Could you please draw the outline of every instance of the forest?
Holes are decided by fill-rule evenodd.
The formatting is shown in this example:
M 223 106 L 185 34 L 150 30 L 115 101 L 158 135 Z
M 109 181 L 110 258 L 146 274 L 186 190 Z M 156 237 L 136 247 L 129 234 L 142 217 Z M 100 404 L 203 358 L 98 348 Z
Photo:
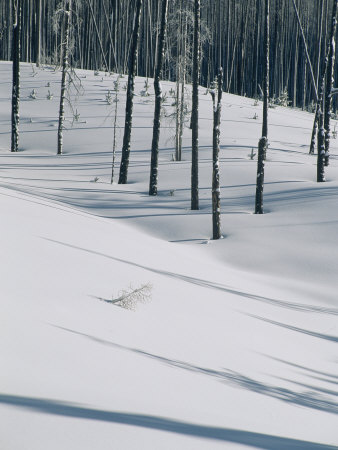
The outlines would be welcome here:
M 227 92 L 252 97 L 259 96 L 263 78 L 264 38 L 264 10 L 265 0 L 201 0 L 200 10 L 201 20 L 201 61 L 200 84 L 208 87 L 217 74 L 218 67 L 223 67 L 224 73 L 223 89 Z M 136 0 L 72 0 L 71 65 L 78 68 L 113 71 L 117 73 L 127 73 L 132 30 L 135 18 Z M 278 98 L 286 91 L 291 105 L 311 109 L 315 100 L 314 89 L 303 40 L 292 0 L 270 0 L 270 94 L 271 98 Z M 28 0 L 22 3 L 21 52 L 22 61 L 57 65 L 61 63 L 64 26 L 58 12 L 63 7 L 59 0 Z M 194 0 L 171 0 L 168 4 L 168 9 L 163 78 L 173 81 L 186 76 L 187 83 L 191 81 Z M 325 49 L 330 30 L 333 0 L 295 0 L 313 68 L 315 80 L 319 80 L 321 65 L 325 57 Z M 156 54 L 159 39 L 161 2 L 156 0 L 143 0 L 137 62 L 137 76 L 154 77 Z M 0 4 L 0 29 L 1 35 L 0 60 L 11 60 L 13 0 L 9 0 Z

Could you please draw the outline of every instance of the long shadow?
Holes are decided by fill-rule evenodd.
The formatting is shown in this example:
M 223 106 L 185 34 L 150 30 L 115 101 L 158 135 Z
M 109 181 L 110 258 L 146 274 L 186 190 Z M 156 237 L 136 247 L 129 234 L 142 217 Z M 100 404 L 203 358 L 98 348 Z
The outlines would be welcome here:
M 128 351 L 152 359 L 169 366 L 215 378 L 224 383 L 243 389 L 299 406 L 317 410 L 333 414 L 338 414 L 338 403 L 331 399 L 328 395 L 332 395 L 327 392 L 323 395 L 318 395 L 317 388 L 310 386 L 310 391 L 299 392 L 279 386 L 276 386 L 259 381 L 237 372 L 227 369 L 217 370 L 194 365 L 184 361 L 171 359 L 144 351 L 140 349 L 128 347 L 84 333 L 58 326 L 52 325 L 53 326 L 67 332 L 82 336 L 95 342 L 103 345 L 113 347 L 124 351 Z
M 319 333 L 304 329 L 279 322 L 266 318 L 253 315 L 249 314 L 249 316 L 262 321 L 288 329 L 296 332 L 305 334 L 313 337 L 330 341 L 336 343 L 338 343 L 338 337 L 321 333 Z
M 215 427 L 190 423 L 162 417 L 147 415 L 95 409 L 76 404 L 69 403 L 48 399 L 42 399 L 19 396 L 0 394 L 0 403 L 30 410 L 35 412 L 59 416 L 98 421 L 131 426 L 202 438 L 245 445 L 251 447 L 269 450 L 279 450 L 283 449 L 294 450 L 337 450 L 338 446 L 317 443 L 271 435 L 227 428 Z
M 81 251 L 96 255 L 146 270 L 150 272 L 180 280 L 189 283 L 210 289 L 214 289 L 241 297 L 266 303 L 275 306 L 295 310 L 300 312 L 315 313 L 334 315 L 338 315 L 338 309 L 324 307 L 305 304 L 301 304 L 293 302 L 289 302 L 262 296 L 234 289 L 225 285 L 208 280 L 192 277 L 178 273 L 157 269 L 113 256 L 93 250 L 87 249 L 70 244 L 55 240 L 46 238 L 42 238 L 51 242 Z

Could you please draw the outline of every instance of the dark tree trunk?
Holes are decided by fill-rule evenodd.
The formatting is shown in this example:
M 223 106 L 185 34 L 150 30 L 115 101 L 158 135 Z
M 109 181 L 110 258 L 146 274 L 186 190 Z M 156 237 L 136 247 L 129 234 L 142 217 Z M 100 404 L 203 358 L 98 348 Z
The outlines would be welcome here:
M 270 74 L 269 67 L 269 57 L 270 45 L 269 24 L 270 4 L 270 0 L 265 0 L 265 18 L 264 41 L 264 72 L 263 95 L 263 116 L 262 133 L 262 137 L 268 138 L 268 114 L 269 92 L 269 78 Z M 264 153 L 264 160 L 266 156 Z M 266 146 L 265 147 L 265 153 L 266 151 Z
M 325 171 L 324 167 L 325 165 L 325 134 L 324 123 L 323 102 L 318 109 L 318 129 L 317 144 L 318 148 L 317 163 L 317 182 L 325 182 Z M 321 95 L 323 97 L 322 92 Z
M 199 63 L 200 59 L 199 55 L 200 41 L 200 0 L 195 0 L 194 5 L 194 32 L 193 55 L 192 89 L 192 115 L 191 119 L 192 137 L 192 158 L 191 181 L 191 210 L 199 210 L 199 194 L 198 187 L 199 182 L 198 177 L 198 124 L 199 117 L 198 106 L 199 67 Z
M 36 48 L 35 58 L 36 66 L 38 67 L 40 66 L 41 54 L 41 18 L 42 4 L 42 0 L 36 0 L 36 41 L 35 50 Z
M 57 154 L 60 155 L 63 153 L 63 125 L 65 117 L 64 116 L 65 103 L 66 89 L 66 81 L 68 72 L 69 60 L 69 34 L 70 22 L 71 0 L 66 0 L 64 15 L 65 19 L 64 31 L 64 35 L 62 45 L 62 66 L 61 89 L 60 95 L 59 116 L 58 129 L 57 150 Z
M 158 175 L 158 161 L 159 145 L 160 129 L 161 115 L 162 91 L 160 82 L 162 77 L 165 41 L 166 27 L 168 4 L 168 0 L 162 0 L 161 26 L 159 40 L 157 50 L 157 62 L 155 72 L 154 84 L 155 96 L 155 106 L 153 128 L 153 132 L 151 152 L 151 165 L 150 172 L 149 195 L 157 195 Z
M 332 20 L 330 40 L 329 45 L 330 46 L 327 73 L 325 95 L 324 120 L 325 138 L 325 166 L 329 166 L 329 160 L 330 134 L 330 124 L 332 104 L 332 91 L 334 80 L 335 51 L 335 35 L 337 20 L 337 8 L 338 0 L 334 0 L 332 16 Z
M 131 134 L 132 126 L 133 104 L 134 89 L 137 61 L 138 46 L 140 23 L 142 4 L 142 0 L 136 0 L 135 21 L 132 38 L 132 42 L 130 58 L 126 99 L 125 122 L 123 143 L 122 150 L 122 155 L 120 167 L 119 179 L 118 184 L 127 184 L 129 161 L 130 154 Z
M 257 178 L 256 185 L 255 214 L 263 214 L 263 200 L 264 178 L 264 161 L 266 158 L 266 154 L 268 143 L 268 108 L 269 86 L 269 20 L 270 0 L 265 0 L 265 16 L 264 49 L 265 53 L 264 54 L 265 64 L 264 85 L 263 116 L 262 137 L 259 142 L 258 149 Z
M 220 141 L 221 110 L 223 78 L 223 71 L 220 67 L 217 80 L 217 104 L 216 101 L 216 96 L 214 91 L 210 91 L 213 98 L 214 111 L 213 116 L 213 160 L 212 183 L 212 213 L 213 235 L 213 239 L 221 239 L 221 218 L 220 195 L 220 170 L 219 163 Z
M 336 20 L 337 6 L 338 0 L 334 0 L 333 6 L 332 19 L 332 24 L 331 31 L 326 51 L 326 55 L 322 73 L 321 76 L 321 81 L 319 90 L 317 106 L 318 114 L 318 140 L 317 145 L 318 149 L 317 162 L 317 182 L 325 182 L 325 143 L 324 112 L 325 104 L 323 105 L 324 92 L 325 88 L 325 78 L 328 69 L 332 42 L 334 43 L 334 38 L 336 31 L 336 26 L 337 22 Z
M 13 26 L 12 35 L 12 60 L 13 64 L 12 71 L 13 75 L 12 84 L 12 102 L 11 125 L 11 152 L 18 152 L 19 136 L 19 112 L 20 90 L 20 40 L 21 18 L 21 0 L 13 0 L 12 7 Z

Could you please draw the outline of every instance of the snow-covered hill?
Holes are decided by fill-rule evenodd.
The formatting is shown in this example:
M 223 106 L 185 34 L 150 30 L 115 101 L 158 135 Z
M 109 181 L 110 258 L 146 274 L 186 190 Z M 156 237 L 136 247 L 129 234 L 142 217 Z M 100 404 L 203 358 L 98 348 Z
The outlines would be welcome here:
M 190 129 L 185 129 L 183 162 L 173 162 L 173 132 L 170 117 L 162 120 L 158 197 L 148 197 L 149 167 L 153 109 L 153 97 L 136 96 L 129 181 L 127 185 L 110 184 L 114 107 L 104 100 L 116 77 L 80 71 L 81 95 L 72 102 L 79 115 L 77 122 L 69 109 L 63 156 L 55 156 L 60 73 L 47 67 L 42 70 L 22 63 L 21 97 L 20 152 L 10 155 L 10 121 L 11 63 L 0 63 L 0 207 L 1 213 L 0 356 L 0 450 L 111 450 L 204 450 L 253 448 L 272 449 L 338 449 L 337 413 L 338 274 L 338 145 L 332 139 L 331 164 L 327 169 L 327 183 L 316 184 L 315 157 L 307 155 L 313 115 L 280 107 L 270 110 L 270 146 L 266 165 L 265 216 L 253 215 L 256 163 L 249 155 L 261 134 L 261 103 L 255 106 L 253 100 L 225 94 L 223 100 L 221 146 L 222 224 L 224 240 L 211 241 L 211 97 L 200 90 L 200 211 L 190 211 Z M 145 302 L 137 302 L 134 311 L 108 301 L 143 285 L 150 291 Z M 122 138 L 125 91 L 120 89 L 118 107 L 118 161 Z M 168 93 L 167 116 L 172 110 L 168 82 L 163 84 Z M 137 79 L 137 94 L 144 88 L 144 79 Z M 34 88 L 36 99 L 29 97 Z M 55 96 L 47 100 L 48 91 Z

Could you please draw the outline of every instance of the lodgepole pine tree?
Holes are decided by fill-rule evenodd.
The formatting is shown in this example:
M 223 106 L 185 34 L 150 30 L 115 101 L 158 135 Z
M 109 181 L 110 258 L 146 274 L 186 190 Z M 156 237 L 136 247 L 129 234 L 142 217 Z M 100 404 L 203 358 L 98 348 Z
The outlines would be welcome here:
M 336 17 L 338 0 L 334 0 L 332 12 L 332 22 L 329 40 L 327 46 L 325 60 L 322 72 L 317 105 L 318 117 L 318 125 L 317 146 L 318 150 L 317 157 L 317 182 L 325 182 L 325 158 L 326 154 L 325 149 L 325 127 L 324 129 L 325 121 L 324 115 L 325 103 L 324 97 L 325 83 L 325 77 L 327 73 L 329 65 L 329 61 L 331 52 L 332 43 L 334 47 L 337 22 Z M 330 90 L 327 94 L 331 96 L 332 92 L 332 86 Z
M 42 4 L 42 0 L 36 0 L 36 51 L 35 58 L 36 66 L 38 67 L 40 66 L 41 58 L 41 20 Z
M 64 115 L 66 90 L 66 82 L 69 64 L 69 36 L 70 22 L 71 0 L 65 0 L 65 6 L 62 12 L 64 16 L 64 36 L 62 44 L 62 65 L 61 88 L 60 96 L 59 115 L 58 127 L 57 148 L 57 154 L 60 155 L 63 153 L 63 124 L 65 119 Z
M 133 108 L 133 102 L 135 79 L 137 63 L 138 44 L 140 31 L 140 23 L 142 4 L 142 0 L 136 0 L 135 19 L 130 53 L 130 57 L 127 90 L 126 98 L 125 121 L 124 134 L 122 150 L 122 154 L 120 168 L 119 179 L 118 184 L 126 184 L 127 182 L 129 162 L 131 137 Z
M 13 76 L 12 83 L 12 101 L 11 124 L 11 152 L 18 152 L 19 134 L 19 112 L 20 90 L 20 42 L 21 20 L 21 0 L 12 0 L 12 7 L 13 27 L 12 32 L 12 72 Z
M 162 96 L 161 81 L 163 65 L 165 41 L 168 4 L 168 0 L 162 0 L 161 20 L 160 31 L 157 50 L 157 61 L 155 71 L 154 83 L 155 97 L 155 106 L 153 128 L 153 132 L 151 152 L 151 165 L 150 172 L 149 195 L 157 195 L 158 173 L 158 160 L 159 144 L 160 130 L 161 114 Z
M 269 51 L 270 47 L 269 24 L 270 0 L 265 0 L 265 19 L 264 42 L 264 68 L 263 111 L 263 115 L 262 136 L 259 142 L 258 149 L 257 177 L 256 184 L 255 214 L 263 214 L 263 200 L 264 178 L 264 163 L 268 142 L 268 110 L 269 88 Z
M 192 157 L 191 180 L 191 210 L 199 210 L 198 171 L 198 122 L 199 118 L 198 105 L 199 67 L 200 69 L 200 0 L 195 0 L 194 5 L 194 30 L 193 53 L 192 85 L 192 114 L 191 118 L 192 140 Z
M 212 96 L 214 109 L 213 118 L 213 160 L 212 183 L 212 213 L 213 235 L 213 239 L 221 239 L 221 220 L 220 197 L 220 171 L 219 162 L 220 140 L 221 110 L 223 79 L 223 70 L 220 68 L 217 79 L 217 104 L 216 101 L 216 95 L 214 90 L 209 91 Z
M 334 82 L 334 76 L 335 54 L 335 34 L 337 23 L 337 8 L 338 0 L 334 0 L 332 15 L 332 19 L 330 39 L 329 44 L 329 55 L 327 71 L 326 83 L 325 94 L 324 117 L 325 141 L 325 166 L 329 166 L 329 161 L 330 133 L 330 124 L 332 104 L 332 90 Z

